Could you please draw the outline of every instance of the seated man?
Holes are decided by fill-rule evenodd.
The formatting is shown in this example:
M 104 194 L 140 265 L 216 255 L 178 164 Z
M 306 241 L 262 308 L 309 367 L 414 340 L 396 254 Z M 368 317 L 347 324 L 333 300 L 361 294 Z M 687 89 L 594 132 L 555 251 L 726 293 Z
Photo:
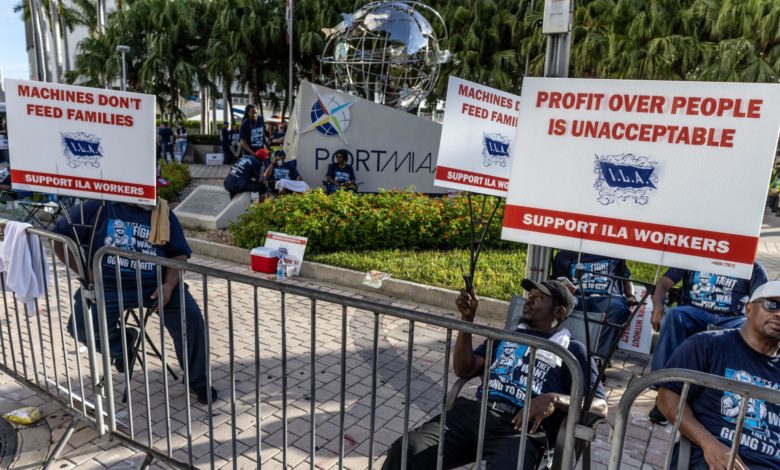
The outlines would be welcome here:
M 771 281 L 756 289 L 746 307 L 746 320 L 740 330 L 724 330 L 700 333 L 688 339 L 672 354 L 666 367 L 695 370 L 774 389 L 780 389 L 780 281 Z M 693 444 L 691 455 L 690 470 L 726 469 L 740 408 L 742 397 L 732 392 L 724 392 L 691 384 L 679 429 Z M 735 469 L 767 470 L 780 468 L 780 455 L 777 450 L 780 439 L 780 404 L 751 399 L 747 406 Z M 681 383 L 660 383 L 657 405 L 669 420 L 674 420 L 677 414 L 682 387 Z
M 607 321 L 616 324 L 625 324 L 630 314 L 630 305 L 636 303 L 632 285 L 630 281 L 618 281 L 600 274 L 629 278 L 631 274 L 624 260 L 595 255 L 564 250 L 559 250 L 553 261 L 553 277 L 558 278 L 564 277 L 570 280 L 576 289 L 574 293 L 577 300 L 574 310 L 582 310 L 581 304 L 583 294 L 585 298 L 585 312 L 603 312 Z M 613 341 L 620 335 L 620 331 L 616 328 L 604 326 L 601 331 L 597 348 L 597 353 L 605 358 Z M 578 285 L 578 258 L 580 267 L 583 272 L 581 279 L 582 285 Z
M 152 226 L 153 214 L 151 207 L 124 203 L 111 202 L 103 203 L 90 200 L 70 207 L 69 214 L 73 227 L 64 216 L 59 219 L 53 231 L 92 248 L 87 254 L 90 260 L 101 246 L 111 246 L 166 258 L 185 260 L 192 254 L 180 224 L 173 211 L 168 211 L 169 233 L 157 227 L 158 239 L 153 238 L 155 230 Z M 173 340 L 179 364 L 183 366 L 186 354 L 189 376 L 189 388 L 201 404 L 207 402 L 210 393 L 212 400 L 217 400 L 217 391 L 207 385 L 207 357 L 205 345 L 205 325 L 199 306 L 185 285 L 178 284 L 178 270 L 166 268 L 163 272 L 162 290 L 158 293 L 156 264 L 140 262 L 142 299 L 145 308 L 153 308 L 159 313 L 159 303 L 163 307 L 164 325 Z M 121 374 L 125 369 L 121 339 L 119 297 L 116 269 L 117 257 L 110 255 L 103 258 L 103 281 L 110 356 L 114 365 Z M 121 265 L 122 298 L 124 309 L 138 308 L 135 262 L 130 262 L 127 266 Z M 80 288 L 74 295 L 73 311 L 67 326 L 69 333 L 82 343 L 87 341 L 87 330 Z M 90 305 L 96 349 L 101 352 L 97 304 Z M 180 289 L 184 289 L 184 310 L 186 317 L 187 350 L 183 350 L 183 336 L 180 303 Z M 133 355 L 132 346 L 138 335 L 138 330 L 127 328 L 128 359 Z M 59 257 L 63 259 L 63 247 L 59 244 L 54 247 Z M 95 230 L 91 243 L 91 228 L 94 224 Z
M 268 190 L 263 180 L 263 167 L 264 163 L 268 158 L 268 151 L 263 148 L 257 151 L 254 156 L 246 155 L 242 156 L 231 168 L 223 183 L 225 190 L 229 192 L 231 200 L 237 195 L 244 192 L 256 192 L 260 194 L 261 201 Z
M 525 403 L 529 347 L 506 341 L 498 342 L 493 351 L 486 351 L 486 342 L 476 349 L 472 350 L 472 335 L 460 332 L 457 337 L 453 355 L 454 372 L 459 378 L 470 378 L 482 375 L 485 366 L 490 368 L 488 405 L 485 428 L 484 453 L 488 468 L 501 469 L 516 469 L 519 457 L 519 441 L 521 437 L 522 409 Z M 578 403 L 570 404 L 571 376 L 558 357 L 540 350 L 537 355 L 533 392 L 529 413 L 529 430 L 524 459 L 524 470 L 536 469 L 549 443 L 554 443 L 562 420 L 570 405 L 582 406 Z M 586 352 L 583 344 L 569 338 L 567 330 L 559 325 L 573 311 L 574 297 L 561 281 L 532 282 L 526 278 L 521 285 L 529 294 L 524 306 L 519 331 L 566 345 L 579 362 L 585 377 L 593 384 L 597 376 L 594 363 L 587 364 Z M 459 397 L 447 415 L 444 436 L 444 468 L 455 468 L 475 461 L 478 439 L 481 399 L 484 383 L 477 391 L 477 401 Z M 440 425 L 438 416 L 408 434 L 408 469 L 430 469 L 436 467 Z M 462 291 L 456 302 L 463 320 L 473 322 L 478 304 L 475 294 Z M 401 465 L 402 437 L 390 447 L 383 469 L 399 469 Z M 598 383 L 598 389 L 590 412 L 606 417 L 607 405 L 602 387 Z M 584 392 L 588 392 L 590 384 L 586 382 Z
M 740 279 L 722 275 L 671 268 L 658 280 L 653 298 L 653 310 L 651 322 L 655 331 L 659 331 L 659 339 L 652 360 L 651 371 L 664 368 L 672 354 L 686 339 L 695 334 L 707 330 L 710 325 L 724 329 L 741 327 L 745 320 L 744 311 L 747 300 L 757 288 L 767 282 L 767 272 L 759 263 L 754 263 L 752 274 L 750 280 Z M 667 292 L 682 279 L 682 293 L 677 307 L 665 309 L 664 304 Z M 666 419 L 655 406 L 649 414 L 650 421 L 659 424 L 666 424 Z
M 340 189 L 352 191 L 357 191 L 357 184 L 354 171 L 351 165 L 347 164 L 347 153 L 343 150 L 338 150 L 335 154 L 336 162 L 329 165 L 326 173 L 327 189 L 328 194 L 332 193 Z
M 278 194 L 284 194 L 288 192 L 304 192 L 309 189 L 308 184 L 303 181 L 295 166 L 289 162 L 285 162 L 286 154 L 283 150 L 277 150 L 274 155 L 274 161 L 266 169 L 264 173 L 264 178 L 271 178 L 273 187 Z

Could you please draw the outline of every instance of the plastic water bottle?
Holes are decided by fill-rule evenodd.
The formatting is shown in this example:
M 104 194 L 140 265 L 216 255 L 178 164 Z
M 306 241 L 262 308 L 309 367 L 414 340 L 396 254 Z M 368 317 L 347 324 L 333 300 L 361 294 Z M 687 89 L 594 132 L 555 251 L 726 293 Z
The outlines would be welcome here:
M 286 279 L 286 268 L 285 264 L 284 259 L 283 257 L 280 257 L 278 262 L 277 265 L 277 279 L 278 281 L 282 281 Z

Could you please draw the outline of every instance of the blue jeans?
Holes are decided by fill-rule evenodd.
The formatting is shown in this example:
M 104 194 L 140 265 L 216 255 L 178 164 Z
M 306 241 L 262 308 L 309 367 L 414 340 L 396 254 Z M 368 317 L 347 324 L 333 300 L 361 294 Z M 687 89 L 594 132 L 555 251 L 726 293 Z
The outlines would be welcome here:
M 186 153 L 188 146 L 188 141 L 184 140 L 180 140 L 175 142 L 175 154 L 178 154 L 179 156 L 177 161 L 180 162 L 184 157 Z
M 611 323 L 624 325 L 630 315 L 630 309 L 627 300 L 622 296 L 613 295 L 611 296 L 592 296 L 585 299 L 587 313 L 603 312 L 605 315 L 605 320 Z M 596 352 L 602 356 L 606 356 L 611 345 L 614 340 L 623 332 L 616 327 L 612 327 L 603 325 L 601 331 Z M 581 303 L 581 297 L 577 296 L 577 303 L 574 310 L 582 310 Z
M 160 146 L 161 153 L 161 157 L 167 162 L 170 162 L 172 158 L 173 154 L 173 144 L 171 143 L 161 143 Z
M 709 324 L 724 329 L 740 328 L 746 320 L 744 315 L 733 315 L 712 313 L 697 307 L 689 306 L 679 306 L 666 309 L 661 324 L 658 343 L 652 359 L 652 371 L 663 369 L 674 351 L 689 337 L 695 334 L 706 330 Z
M 205 325 L 199 306 L 185 286 L 184 297 L 184 306 L 187 335 L 187 361 L 190 386 L 194 388 L 204 387 L 207 383 L 206 378 L 207 357 L 205 346 Z M 120 315 L 124 313 L 119 311 L 118 293 L 115 288 L 116 284 L 112 281 L 105 284 L 106 315 L 109 344 L 109 352 L 112 359 L 122 358 Z M 177 359 L 183 370 L 183 361 L 182 328 L 180 310 L 180 285 L 174 290 L 169 301 L 164 308 L 164 325 L 173 340 Z M 67 328 L 69 333 L 80 342 L 86 344 L 86 324 L 83 313 L 83 307 L 80 288 L 74 295 L 74 310 L 68 322 Z M 125 310 L 138 307 L 138 295 L 133 282 L 130 288 L 123 288 L 123 306 Z M 97 307 L 94 303 L 91 308 L 95 344 L 97 351 L 101 352 Z M 152 307 L 155 302 L 149 298 L 156 288 L 156 283 L 143 286 L 142 297 L 146 308 Z M 74 326 L 78 327 L 78 335 L 75 334 Z

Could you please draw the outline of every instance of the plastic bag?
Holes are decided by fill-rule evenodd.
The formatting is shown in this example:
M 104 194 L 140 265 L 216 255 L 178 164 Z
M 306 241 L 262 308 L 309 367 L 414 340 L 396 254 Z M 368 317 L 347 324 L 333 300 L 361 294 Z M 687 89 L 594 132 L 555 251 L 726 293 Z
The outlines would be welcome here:
M 24 407 L 15 410 L 4 415 L 3 416 L 6 420 L 14 424 L 23 425 L 29 425 L 34 423 L 41 419 L 41 414 L 37 407 Z
M 390 278 L 389 274 L 374 270 L 371 270 L 365 274 L 362 284 L 370 287 L 377 288 L 381 287 L 383 281 Z

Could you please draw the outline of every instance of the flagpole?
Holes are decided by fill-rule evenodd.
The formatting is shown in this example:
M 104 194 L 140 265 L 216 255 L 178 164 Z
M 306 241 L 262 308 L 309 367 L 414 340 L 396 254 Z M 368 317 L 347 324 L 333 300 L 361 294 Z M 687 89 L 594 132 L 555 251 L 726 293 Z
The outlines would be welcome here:
M 294 84 L 293 77 L 293 70 L 294 66 L 293 49 L 294 45 L 293 32 L 294 4 L 294 0 L 287 0 L 287 14 L 288 40 L 289 61 L 288 78 L 288 107 L 287 109 L 290 116 L 292 113 L 294 96 L 293 95 Z

